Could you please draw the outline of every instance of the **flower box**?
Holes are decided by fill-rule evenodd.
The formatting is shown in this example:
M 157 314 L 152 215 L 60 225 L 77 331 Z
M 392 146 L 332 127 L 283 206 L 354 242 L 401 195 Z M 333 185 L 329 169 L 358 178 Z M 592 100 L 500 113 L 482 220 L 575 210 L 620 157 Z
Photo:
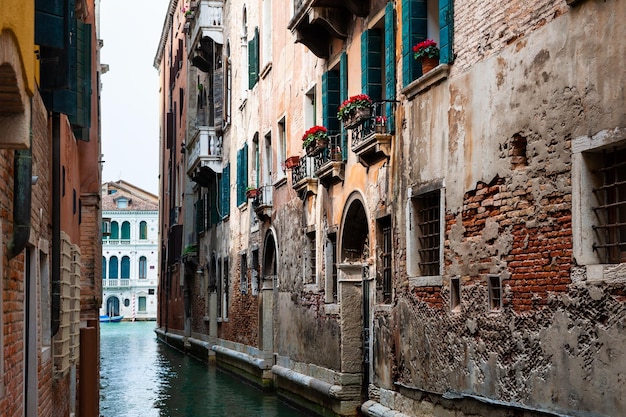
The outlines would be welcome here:
M 259 189 L 257 188 L 250 188 L 246 190 L 246 195 L 248 199 L 254 199 L 258 197 L 259 193 Z
M 356 109 L 352 112 L 346 115 L 346 117 L 343 121 L 343 124 L 346 129 L 352 129 L 360 125 L 365 121 L 371 117 L 371 107 L 364 107 Z
M 293 168 L 299 165 L 299 156 L 290 156 L 285 162 L 285 167 L 289 169 Z
M 307 156 L 311 157 L 314 156 L 319 155 L 322 151 L 328 147 L 328 138 L 317 138 L 316 140 L 312 142 L 305 148 Z

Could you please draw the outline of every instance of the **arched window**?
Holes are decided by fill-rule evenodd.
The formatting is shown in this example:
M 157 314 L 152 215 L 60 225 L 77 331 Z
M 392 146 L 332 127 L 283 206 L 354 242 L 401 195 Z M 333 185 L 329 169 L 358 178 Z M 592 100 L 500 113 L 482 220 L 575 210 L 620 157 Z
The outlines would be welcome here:
M 121 239 L 124 240 L 130 240 L 130 223 L 127 221 L 126 221 L 122 223 L 121 232 Z
M 109 279 L 117 279 L 118 277 L 118 259 L 116 256 L 112 256 L 109 260 Z
M 110 239 L 115 240 L 119 239 L 119 226 L 118 222 L 114 221 L 112 221 L 111 224 L 111 234 Z
M 139 278 L 144 280 L 147 276 L 147 259 L 144 255 L 139 258 Z
M 141 221 L 139 225 L 139 239 L 142 240 L 146 240 L 147 238 L 147 222 L 145 221 Z
M 106 275 L 107 265 L 106 259 L 103 255 L 102 260 L 102 279 L 106 279 Z
M 122 279 L 126 279 L 130 278 L 130 257 L 126 256 L 123 256 L 121 262 L 121 277 Z

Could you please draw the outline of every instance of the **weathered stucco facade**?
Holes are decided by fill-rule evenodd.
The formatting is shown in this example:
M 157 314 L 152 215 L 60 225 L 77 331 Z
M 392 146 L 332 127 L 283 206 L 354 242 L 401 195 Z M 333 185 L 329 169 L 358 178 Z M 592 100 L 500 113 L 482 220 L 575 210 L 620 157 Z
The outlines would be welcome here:
M 188 20 L 189 91 L 186 145 L 196 143 L 194 123 L 207 97 L 215 133 L 208 146 L 187 158 L 186 218 L 185 231 L 198 250 L 180 262 L 188 272 L 180 288 L 188 298 L 186 314 L 187 331 L 176 335 L 162 321 L 160 337 L 239 374 L 320 415 L 414 416 L 527 415 L 615 416 L 625 414 L 624 387 L 625 251 L 625 145 L 623 71 L 626 6 L 614 0 L 544 0 L 536 2 L 373 1 L 332 4 L 323 1 L 211 2 L 220 12 L 219 24 L 205 26 L 206 1 L 183 4 L 196 12 Z M 336 113 L 342 101 L 364 92 L 374 100 L 372 117 L 348 129 L 338 122 Z M 427 37 L 440 45 L 439 66 L 423 74 L 411 47 Z M 302 134 L 316 124 L 328 128 L 331 146 L 317 155 L 308 156 L 302 148 Z M 194 36 L 204 27 L 205 43 Z M 293 166 L 286 162 L 293 155 L 301 157 Z

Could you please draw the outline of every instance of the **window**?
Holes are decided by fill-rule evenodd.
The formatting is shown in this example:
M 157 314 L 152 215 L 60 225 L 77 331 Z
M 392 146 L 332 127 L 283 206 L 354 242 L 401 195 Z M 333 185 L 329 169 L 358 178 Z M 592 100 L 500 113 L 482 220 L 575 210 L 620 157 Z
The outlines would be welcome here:
M 109 260 L 109 279 L 117 279 L 118 277 L 118 259 L 116 256 L 112 256 Z
M 272 142 L 271 132 L 268 132 L 265 136 L 265 142 L 263 158 L 263 181 L 261 185 L 270 185 L 272 182 L 273 161 Z
M 42 346 L 51 346 L 51 301 L 50 296 L 51 292 L 50 271 L 48 261 L 48 254 L 40 250 L 39 255 L 40 289 L 41 319 L 40 317 L 42 328 Z M 103 266 L 106 266 L 106 262 L 103 257 Z
M 253 145 L 253 152 L 254 158 L 252 172 L 253 183 L 249 185 L 259 188 L 260 184 L 260 152 L 259 136 L 256 132 L 252 141 Z
M 111 232 L 110 239 L 113 240 L 118 240 L 119 238 L 119 225 L 117 221 L 112 221 L 111 224 Z
M 336 233 L 328 233 L 324 251 L 325 277 L 326 303 L 337 303 L 337 275 L 336 252 L 337 251 L 336 244 Z
M 260 280 L 259 277 L 259 251 L 255 249 L 252 253 L 252 260 L 251 279 L 252 295 L 257 296 L 259 293 Z
M 285 161 L 289 157 L 287 153 L 287 144 L 286 125 L 285 118 L 282 118 L 278 123 L 278 130 L 279 150 L 278 148 L 279 153 L 277 157 L 277 161 Z M 285 168 L 283 164 L 283 169 L 279 171 L 279 178 L 285 177 Z
M 256 26 L 254 32 L 254 36 L 248 43 L 248 85 L 248 89 L 253 89 L 259 79 L 259 30 Z
M 116 207 L 119 209 L 123 209 L 128 207 L 128 199 L 122 197 L 116 200 Z
M 307 255 L 306 260 L 307 264 L 305 270 L 305 283 L 310 284 L 316 282 L 317 273 L 316 266 L 316 232 L 311 232 L 307 234 Z
M 130 257 L 126 256 L 123 256 L 121 262 L 121 278 L 124 279 L 129 279 L 130 277 Z
M 147 311 L 146 304 L 146 297 L 144 296 L 139 296 L 138 299 L 138 312 L 145 312 Z
M 413 189 L 414 194 L 410 202 L 410 218 L 409 222 L 407 264 L 410 276 L 441 276 L 441 271 L 443 238 L 441 217 L 442 219 L 442 192 L 438 187 L 442 181 L 437 181 L 436 183 L 423 185 L 416 193 Z
M 242 294 L 247 294 L 248 283 L 247 268 L 247 255 L 245 254 L 241 254 L 240 261 L 240 290 Z
M 102 278 L 103 280 L 106 279 L 107 264 L 106 259 L 103 255 L 102 260 Z
M 228 40 L 226 47 L 226 58 L 224 63 L 225 69 L 224 92 L 225 90 L 224 99 L 224 118 L 223 122 L 225 127 L 230 125 L 231 121 L 232 107 L 232 67 L 230 48 L 230 43 Z
M 230 212 L 230 162 L 224 168 L 221 179 L 221 214 L 222 218 L 229 216 Z
M 619 263 L 626 262 L 626 149 L 611 148 L 613 149 L 604 149 L 598 157 L 601 161 L 601 166 L 593 170 L 595 177 L 595 186 L 592 190 L 597 202 L 593 209 L 596 216 L 593 228 L 595 232 L 594 247 L 603 263 Z
M 242 19 L 241 46 L 241 64 L 244 66 L 241 68 L 242 74 L 249 72 L 249 64 L 250 66 L 249 57 L 249 42 L 248 35 L 247 14 L 247 10 L 245 4 L 243 8 Z M 250 78 L 249 76 L 247 84 L 245 81 L 245 76 L 240 77 L 241 81 L 242 91 L 242 96 L 245 101 L 247 89 L 249 88 Z
M 145 279 L 147 276 L 147 259 L 144 255 L 139 258 L 139 279 Z
M 130 300 L 129 298 L 125 298 L 123 302 L 123 303 L 125 307 L 129 307 L 130 305 Z
M 229 305 L 229 259 L 224 257 L 223 264 L 223 280 L 222 291 L 219 295 L 222 302 L 222 308 L 220 312 L 223 319 L 228 319 Z
M 402 6 L 402 33 L 403 87 L 407 85 L 422 75 L 421 63 L 413 58 L 412 46 L 426 39 L 432 39 L 436 41 L 440 49 L 439 63 L 450 63 L 454 60 L 453 53 L 453 0 L 427 0 L 424 8 L 425 0 L 408 0 Z
M 262 54 L 264 66 L 268 64 L 272 61 L 272 0 L 263 0 L 263 44 L 262 42 L 263 50 L 263 54 Z
M 460 311 L 460 302 L 461 304 L 460 295 L 460 277 L 450 278 L 450 307 L 452 311 Z
M 146 240 L 147 238 L 147 222 L 145 221 L 141 221 L 139 225 L 139 239 L 142 240 Z
M 247 201 L 246 196 L 246 189 L 248 186 L 248 147 L 247 142 L 242 149 L 237 152 L 237 205 L 240 206 Z
M 499 276 L 488 276 L 488 288 L 489 298 L 488 296 L 489 310 L 492 311 L 497 311 L 501 310 L 502 306 L 501 289 L 501 281 Z
M 379 256 L 379 261 L 381 266 L 379 270 L 379 274 L 377 274 L 380 278 L 377 283 L 377 286 L 381 292 L 379 293 L 381 298 L 379 300 L 386 304 L 391 303 L 392 299 L 392 235 L 391 218 L 388 216 L 377 221 L 378 230 L 377 232 Z
M 128 221 L 124 221 L 122 224 L 121 231 L 121 239 L 124 240 L 130 240 L 130 224 Z
M 148 294 L 150 295 L 154 295 L 155 293 L 155 289 L 151 288 L 152 289 L 148 289 Z
M 315 86 L 309 90 L 305 96 L 304 112 L 305 124 L 307 128 L 316 125 L 316 101 Z

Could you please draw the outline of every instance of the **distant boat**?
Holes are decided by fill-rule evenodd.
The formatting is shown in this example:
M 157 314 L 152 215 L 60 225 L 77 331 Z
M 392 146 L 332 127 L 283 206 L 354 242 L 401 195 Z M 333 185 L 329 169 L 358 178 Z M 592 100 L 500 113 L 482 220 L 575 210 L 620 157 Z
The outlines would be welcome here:
M 114 316 L 104 315 L 100 315 L 100 321 L 101 323 L 106 322 L 120 322 L 123 318 L 125 316 Z

